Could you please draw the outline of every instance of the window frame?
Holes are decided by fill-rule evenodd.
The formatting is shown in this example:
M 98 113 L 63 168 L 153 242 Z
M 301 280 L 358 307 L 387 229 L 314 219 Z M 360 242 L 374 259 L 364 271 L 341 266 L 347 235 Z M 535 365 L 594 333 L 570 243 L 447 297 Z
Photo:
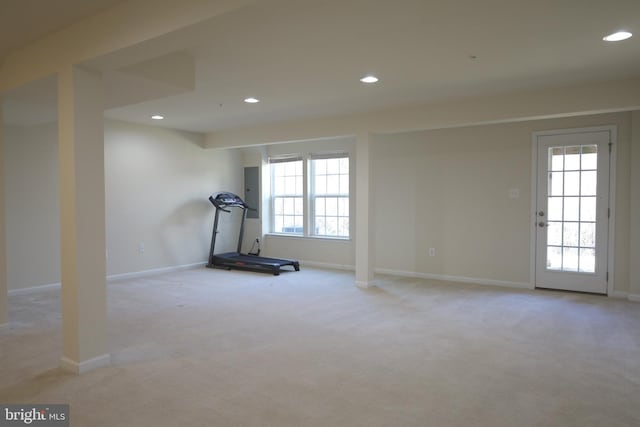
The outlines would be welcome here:
M 346 151 L 328 152 L 299 154 L 291 154 L 268 157 L 267 165 L 269 169 L 270 182 L 269 187 L 269 204 L 270 208 L 269 219 L 269 234 L 280 236 L 337 240 L 350 240 L 352 235 L 351 222 L 352 203 L 351 199 L 352 187 L 352 161 L 350 152 Z M 275 195 L 276 180 L 274 164 L 302 161 L 302 220 L 302 232 L 284 232 L 276 231 L 276 199 L 286 197 L 297 198 L 301 195 Z M 317 234 L 315 228 L 316 217 L 315 212 L 316 198 L 334 197 L 346 199 L 348 212 L 347 219 L 347 235 L 337 235 Z M 324 194 L 320 196 L 315 195 L 315 179 L 314 160 L 327 159 L 336 159 L 347 159 L 348 169 L 348 185 L 346 194 Z M 337 219 L 342 216 L 336 215 Z
M 306 205 L 305 201 L 307 196 L 306 186 L 306 162 L 303 156 L 299 155 L 289 155 L 285 156 L 269 157 L 270 179 L 270 218 L 269 220 L 270 232 L 277 235 L 294 236 L 305 236 L 306 224 Z M 276 232 L 276 198 L 288 199 L 287 198 L 295 199 L 302 198 L 302 214 L 293 216 L 302 216 L 302 232 L 291 231 L 293 232 Z M 292 162 L 296 162 L 300 161 L 302 165 L 302 194 L 275 194 L 276 180 L 274 165 Z M 294 219 L 294 229 L 297 228 Z
M 308 159 L 309 165 L 309 171 L 310 189 L 308 198 L 309 210 L 309 226 L 308 235 L 314 237 L 334 239 L 350 239 L 351 233 L 350 226 L 350 222 L 351 171 L 350 158 L 349 153 L 343 152 L 335 152 L 331 153 L 311 154 Z M 331 160 L 333 159 L 345 159 L 347 163 L 347 190 L 346 194 L 341 192 L 340 183 L 341 177 L 346 175 L 339 170 L 337 174 L 333 174 L 325 173 L 324 176 L 337 175 L 339 188 L 337 193 L 330 193 L 326 192 L 318 196 L 316 187 L 317 177 L 316 160 Z M 336 225 L 340 230 L 340 218 L 347 218 L 346 235 L 319 234 L 316 230 L 316 220 L 318 216 L 324 217 L 326 222 L 326 218 L 336 218 Z M 325 199 L 336 199 L 336 215 L 327 215 L 325 209 L 325 215 L 317 215 L 316 203 L 320 198 Z M 340 215 L 340 199 L 346 200 L 347 216 Z

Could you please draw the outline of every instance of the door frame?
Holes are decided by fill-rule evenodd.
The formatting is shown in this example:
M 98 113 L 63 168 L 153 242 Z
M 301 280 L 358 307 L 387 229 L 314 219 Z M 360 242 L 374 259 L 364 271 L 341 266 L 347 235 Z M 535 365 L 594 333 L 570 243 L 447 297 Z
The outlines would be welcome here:
M 603 126 L 537 131 L 533 131 L 531 149 L 532 157 L 531 180 L 530 238 L 530 289 L 536 289 L 536 250 L 537 228 L 537 196 L 538 152 L 538 137 L 579 133 L 586 133 L 602 131 L 608 131 L 610 135 L 609 184 L 609 207 L 607 254 L 607 269 L 608 273 L 607 288 L 607 296 L 614 296 L 615 280 L 615 239 L 616 195 L 617 131 L 617 125 L 607 125 Z

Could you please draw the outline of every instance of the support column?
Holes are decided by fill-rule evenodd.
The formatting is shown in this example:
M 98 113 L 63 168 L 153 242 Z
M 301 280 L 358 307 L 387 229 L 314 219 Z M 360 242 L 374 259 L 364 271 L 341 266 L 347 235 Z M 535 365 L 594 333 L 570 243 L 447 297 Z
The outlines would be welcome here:
M 8 293 L 6 255 L 6 250 L 7 246 L 5 229 L 6 225 L 5 207 L 5 200 L 6 196 L 5 189 L 4 152 L 4 133 L 3 128 L 4 126 L 2 110 L 2 102 L 0 102 L 0 328 L 8 323 Z
M 363 288 L 367 288 L 374 285 L 374 252 L 373 219 L 371 179 L 371 135 L 368 133 L 357 134 L 356 147 L 356 217 L 355 254 L 356 286 Z
M 63 356 L 60 363 L 63 369 L 76 373 L 81 373 L 110 364 L 110 356 L 107 352 L 106 333 L 106 288 L 104 154 L 103 85 L 100 75 L 75 66 L 68 66 L 59 72 L 58 78 L 59 164 L 61 222 L 60 226 L 61 254 L 62 312 Z
M 633 111 L 632 116 L 631 139 L 630 204 L 630 218 L 632 219 L 630 223 L 630 270 L 629 275 L 630 279 L 629 296 L 630 300 L 640 302 L 640 266 L 637 261 L 640 257 L 640 225 L 637 220 L 640 216 L 640 111 Z

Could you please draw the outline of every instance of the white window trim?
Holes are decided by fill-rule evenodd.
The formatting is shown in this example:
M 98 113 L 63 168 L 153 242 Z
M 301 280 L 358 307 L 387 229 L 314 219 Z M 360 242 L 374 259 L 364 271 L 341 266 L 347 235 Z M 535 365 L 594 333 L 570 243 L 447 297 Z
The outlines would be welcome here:
M 278 156 L 269 156 L 267 164 L 269 168 L 270 185 L 269 192 L 269 205 L 271 209 L 269 216 L 269 232 L 265 235 L 298 238 L 305 238 L 321 240 L 327 240 L 350 241 L 352 238 L 352 190 L 352 160 L 349 151 L 336 151 L 315 153 L 278 155 Z M 315 219 L 314 215 L 315 201 L 310 174 L 314 172 L 311 165 L 311 160 L 324 159 L 331 159 L 334 158 L 347 158 L 349 162 L 349 191 L 348 195 L 340 194 L 333 195 L 329 194 L 323 195 L 320 197 L 330 197 L 347 198 L 349 205 L 349 236 L 339 236 L 317 235 L 313 232 L 312 227 Z M 272 164 L 277 163 L 281 163 L 302 160 L 303 170 L 303 233 L 289 233 L 275 232 L 275 211 L 274 180 Z
M 277 156 L 269 157 L 268 162 L 270 181 L 270 188 L 269 193 L 270 203 L 270 213 L 269 224 L 270 230 L 269 234 L 286 236 L 301 237 L 306 236 L 306 228 L 307 230 L 305 206 L 306 208 L 307 188 L 306 177 L 307 173 L 306 160 L 304 156 L 299 154 L 291 154 L 289 155 Z M 294 198 L 301 197 L 297 195 L 293 196 L 274 196 L 275 182 L 272 165 L 274 164 L 291 162 L 295 161 L 302 161 L 303 193 L 302 192 L 303 208 L 303 232 L 299 233 L 291 232 L 292 233 L 279 232 L 275 232 L 275 198 L 279 197 L 288 198 L 286 197 Z
M 350 224 L 347 236 L 334 236 L 323 234 L 316 234 L 314 225 L 315 223 L 315 202 L 318 197 L 331 198 L 345 198 L 350 205 L 351 191 L 350 187 L 347 194 L 333 193 L 329 193 L 318 196 L 315 191 L 315 187 L 313 182 L 311 182 L 309 194 L 309 215 L 308 215 L 310 226 L 307 234 L 311 237 L 325 238 L 342 240 L 346 239 L 350 239 L 351 233 Z M 339 159 L 346 158 L 349 164 L 349 171 L 348 175 L 349 181 L 349 187 L 351 184 L 351 169 L 349 153 L 342 151 L 337 152 L 330 152 L 311 154 L 309 158 L 309 163 L 312 165 L 313 160 L 332 159 Z M 311 165 L 310 170 L 310 174 L 314 179 L 316 170 Z M 351 206 L 349 206 L 349 225 L 351 222 Z

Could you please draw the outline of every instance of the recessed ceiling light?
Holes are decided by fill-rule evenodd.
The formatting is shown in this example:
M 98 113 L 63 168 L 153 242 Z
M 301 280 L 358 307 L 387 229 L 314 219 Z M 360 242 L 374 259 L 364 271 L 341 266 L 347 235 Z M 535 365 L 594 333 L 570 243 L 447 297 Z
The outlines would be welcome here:
M 364 83 L 375 83 L 379 81 L 380 80 L 376 77 L 372 75 L 368 75 L 361 78 L 360 81 Z
M 160 115 L 154 115 L 150 117 L 154 120 L 163 120 L 164 118 L 164 116 Z
M 249 97 L 244 99 L 244 102 L 249 103 L 256 103 L 260 102 L 259 99 L 258 99 L 254 97 Z
M 632 37 L 632 33 L 624 31 L 620 31 L 603 37 L 603 40 L 608 41 L 620 41 L 625 40 L 631 37 Z

